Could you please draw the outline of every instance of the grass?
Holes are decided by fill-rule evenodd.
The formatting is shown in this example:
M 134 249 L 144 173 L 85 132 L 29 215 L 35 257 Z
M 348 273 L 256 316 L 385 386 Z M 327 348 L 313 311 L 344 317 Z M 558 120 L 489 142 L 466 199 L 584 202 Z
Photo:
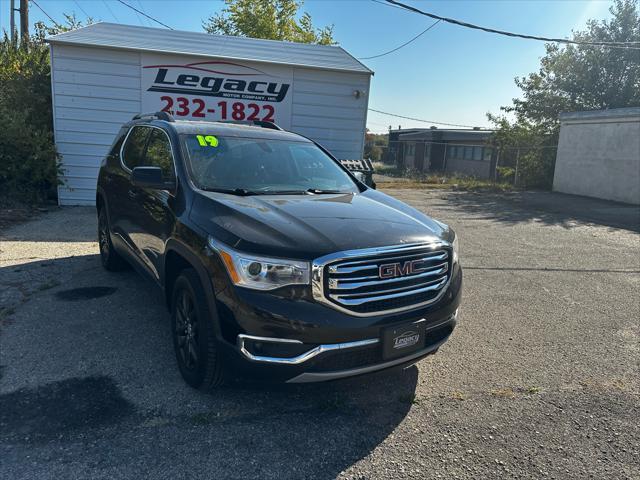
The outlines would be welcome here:
M 392 180 L 384 181 L 377 180 L 378 186 L 382 188 L 403 188 L 418 189 L 422 188 L 435 189 L 450 189 L 466 191 L 501 192 L 505 192 L 514 190 L 513 185 L 509 183 L 477 178 L 476 177 L 457 174 L 427 174 L 418 171 L 402 169 L 396 166 L 377 162 L 379 163 L 374 163 L 375 173 L 381 175 L 392 178 Z
M 464 401 L 466 398 L 463 392 L 459 391 L 455 390 L 457 391 L 453 391 L 450 395 L 450 398 L 454 400 L 460 401 Z
M 505 387 L 497 389 L 491 390 L 490 393 L 493 396 L 501 398 L 507 398 L 512 399 L 519 395 L 535 395 L 540 393 L 541 389 L 536 386 L 531 386 L 527 387 Z

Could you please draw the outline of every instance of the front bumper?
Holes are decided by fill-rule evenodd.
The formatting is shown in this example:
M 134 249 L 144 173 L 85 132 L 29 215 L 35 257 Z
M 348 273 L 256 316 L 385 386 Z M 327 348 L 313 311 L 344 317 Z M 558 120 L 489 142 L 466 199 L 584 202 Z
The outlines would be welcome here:
M 256 380 L 297 383 L 324 381 L 353 376 L 413 363 L 436 351 L 449 337 L 455 328 L 462 289 L 462 270 L 456 265 L 446 292 L 438 302 L 423 308 L 391 315 L 368 317 L 355 317 L 317 303 L 301 295 L 278 296 L 229 286 L 216 293 L 217 310 L 220 321 L 220 343 L 234 376 Z M 418 321 L 425 322 L 426 342 L 423 348 L 404 357 L 386 361 L 383 356 L 382 333 L 383 329 Z M 255 351 L 255 341 L 267 346 L 281 344 L 290 352 L 280 352 L 276 355 Z

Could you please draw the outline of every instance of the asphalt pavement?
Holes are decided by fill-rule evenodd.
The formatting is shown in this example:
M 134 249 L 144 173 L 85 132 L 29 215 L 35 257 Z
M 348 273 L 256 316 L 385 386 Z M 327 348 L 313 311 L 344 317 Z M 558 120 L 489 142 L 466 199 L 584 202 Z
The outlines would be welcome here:
M 0 233 L 0 478 L 13 479 L 206 479 L 328 479 L 481 478 L 640 479 L 640 213 L 637 207 L 550 193 L 479 194 L 460 192 L 399 189 L 387 192 L 452 225 L 459 235 L 466 284 L 458 328 L 437 354 L 412 367 L 327 384 L 285 385 L 235 384 L 211 394 L 196 392 L 182 382 L 175 364 L 167 312 L 156 288 L 133 272 L 107 273 L 100 267 L 95 240 L 96 220 L 93 208 L 58 208 Z

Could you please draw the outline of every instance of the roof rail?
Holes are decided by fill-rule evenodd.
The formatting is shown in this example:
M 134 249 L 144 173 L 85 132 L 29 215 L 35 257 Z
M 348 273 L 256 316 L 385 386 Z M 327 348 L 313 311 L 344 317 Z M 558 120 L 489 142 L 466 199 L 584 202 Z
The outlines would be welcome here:
M 172 115 L 166 112 L 162 111 L 157 111 L 159 112 L 154 112 L 142 113 L 135 115 L 131 120 L 136 120 L 146 118 L 154 118 L 159 120 L 163 120 L 169 122 L 173 122 L 175 121 Z
M 247 125 L 258 126 L 264 128 L 276 130 L 284 130 L 272 121 L 256 120 L 241 121 L 233 120 L 224 120 L 219 123 L 227 123 L 232 124 Z

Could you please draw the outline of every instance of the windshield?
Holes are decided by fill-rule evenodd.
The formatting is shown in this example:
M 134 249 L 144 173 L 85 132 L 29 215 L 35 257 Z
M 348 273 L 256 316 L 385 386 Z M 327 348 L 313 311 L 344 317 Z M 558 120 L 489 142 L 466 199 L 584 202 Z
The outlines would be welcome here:
M 204 134 L 198 135 L 182 135 L 186 150 L 191 174 L 195 184 L 201 189 L 243 194 L 294 193 L 354 193 L 359 190 L 350 176 L 319 148 L 312 143 L 281 140 L 232 137 L 228 138 Z

